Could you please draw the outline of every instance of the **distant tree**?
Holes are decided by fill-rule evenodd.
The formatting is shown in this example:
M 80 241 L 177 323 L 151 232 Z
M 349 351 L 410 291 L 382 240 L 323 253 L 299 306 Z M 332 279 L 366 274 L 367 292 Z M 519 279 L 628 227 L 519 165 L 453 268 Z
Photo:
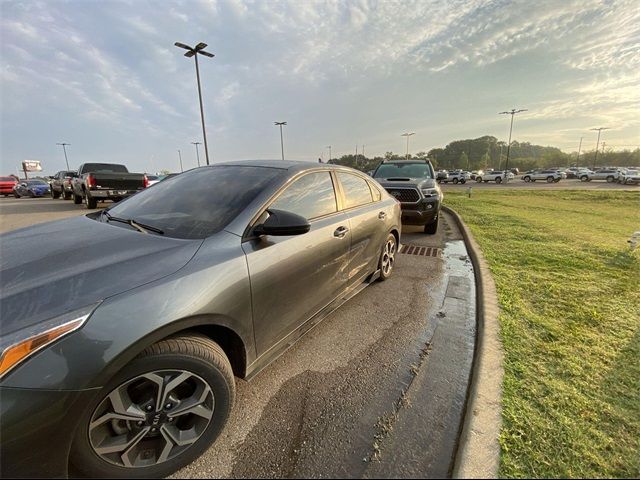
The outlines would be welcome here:
M 458 161 L 457 168 L 463 169 L 467 169 L 469 166 L 469 158 L 466 152 L 463 151 L 459 157 Z
M 478 165 L 478 169 L 480 169 L 484 170 L 488 169 L 491 161 L 491 158 L 488 152 L 485 152 L 480 159 L 480 161 Z
M 166 169 L 162 169 L 161 171 L 160 169 L 160 175 L 169 175 L 171 173 L 170 170 Z

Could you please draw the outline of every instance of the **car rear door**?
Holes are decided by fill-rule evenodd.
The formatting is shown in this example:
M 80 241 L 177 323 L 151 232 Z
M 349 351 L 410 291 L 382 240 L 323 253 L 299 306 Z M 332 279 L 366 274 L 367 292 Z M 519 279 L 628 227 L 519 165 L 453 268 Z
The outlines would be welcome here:
M 375 269 L 380 253 L 381 248 L 385 240 L 388 231 L 386 227 L 387 219 L 391 217 L 391 211 L 381 203 L 381 194 L 377 188 L 360 175 L 344 172 L 337 172 L 344 210 L 348 212 L 351 225 L 351 249 L 349 255 L 348 276 L 350 284 L 361 280 Z
M 293 236 L 265 236 L 247 239 L 243 244 L 248 266 L 251 284 L 255 339 L 258 356 L 263 354 L 331 302 L 345 289 L 348 277 L 347 270 L 351 238 L 349 215 L 345 212 L 339 211 L 333 178 L 328 169 L 306 173 L 297 178 L 282 191 L 268 207 L 292 212 L 307 218 L 311 227 L 309 233 Z M 262 223 L 269 215 L 265 211 L 255 224 Z

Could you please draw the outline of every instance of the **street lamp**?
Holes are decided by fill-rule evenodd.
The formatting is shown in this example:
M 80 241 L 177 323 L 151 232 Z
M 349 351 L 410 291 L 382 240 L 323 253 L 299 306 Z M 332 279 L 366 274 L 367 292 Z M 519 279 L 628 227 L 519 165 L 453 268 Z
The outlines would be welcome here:
M 510 129 L 508 145 L 507 151 L 507 155 L 505 168 L 505 172 L 509 171 L 508 164 L 509 166 L 510 151 L 511 139 L 512 135 L 513 121 L 515 114 L 522 113 L 520 112 L 529 111 L 526 109 L 521 109 L 517 110 L 513 109 L 510 111 L 499 112 L 499 114 L 510 114 L 511 116 Z M 505 179 L 508 181 L 508 174 L 507 172 Z
M 275 125 L 280 127 L 281 144 L 282 160 L 284 160 L 284 156 L 283 139 L 282 125 L 287 125 L 287 122 L 274 122 Z
M 409 137 L 415 134 L 415 132 L 410 132 L 412 133 L 404 133 L 400 136 L 405 136 L 407 141 L 406 156 L 406 160 L 408 160 L 409 152 Z
M 600 128 L 595 128 L 589 129 L 593 131 L 598 131 L 598 135 L 597 140 L 595 153 L 594 160 L 594 169 L 595 169 L 597 161 L 597 156 L 599 148 L 599 142 L 601 131 L 609 129 L 609 127 L 598 127 Z
M 202 144 L 201 142 L 190 142 L 195 145 L 196 148 L 197 158 L 198 167 L 200 167 L 199 155 L 198 146 Z
M 181 173 L 183 172 L 183 167 L 181 155 L 181 151 L 182 150 L 178 149 L 179 158 Z
M 209 159 L 204 116 L 199 70 L 198 59 L 198 54 L 200 54 L 211 58 L 215 55 L 203 50 L 207 47 L 207 44 L 201 42 L 194 47 L 191 47 L 185 44 L 176 41 L 174 45 L 180 48 L 186 49 L 188 51 L 184 55 L 189 58 L 194 56 L 195 62 L 200 108 L 202 127 L 205 150 L 205 153 L 207 165 L 209 165 Z
M 59 145 L 63 147 L 64 154 L 65 156 L 65 160 L 67 168 L 68 171 L 69 169 L 69 167 L 68 160 L 65 146 L 71 145 L 67 143 L 56 143 L 56 145 Z
M 328 163 L 331 163 L 331 157 L 332 159 L 331 152 L 331 145 L 328 145 L 330 146 L 325 147 L 329 149 L 329 159 Z
M 580 139 L 578 152 L 577 154 L 576 163 L 576 167 L 578 167 L 579 163 L 579 159 L 581 151 L 581 146 L 583 138 L 582 136 Z

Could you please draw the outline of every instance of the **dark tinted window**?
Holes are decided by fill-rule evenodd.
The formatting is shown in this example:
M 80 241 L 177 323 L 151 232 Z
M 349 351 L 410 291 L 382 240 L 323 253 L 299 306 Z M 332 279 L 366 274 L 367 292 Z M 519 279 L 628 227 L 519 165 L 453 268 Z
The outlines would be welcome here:
M 396 177 L 403 178 L 433 178 L 433 172 L 429 164 L 425 163 L 409 163 L 405 164 L 399 163 L 393 164 L 392 162 L 387 164 L 381 164 L 374 174 L 374 178 L 392 178 Z
M 371 190 L 366 180 L 355 175 L 343 173 L 338 173 L 338 177 L 343 189 L 346 203 L 345 208 L 349 208 L 371 203 L 373 200 Z
M 271 208 L 288 211 L 302 216 L 307 219 L 312 219 L 338 211 L 333 183 L 329 172 L 308 173 L 293 183 L 272 203 Z
M 111 215 L 140 222 L 163 230 L 166 236 L 191 239 L 204 238 L 221 230 L 227 225 L 271 182 L 284 172 L 279 169 L 244 166 L 226 166 L 220 165 L 195 169 L 179 175 L 169 181 L 161 182 L 117 204 L 108 210 Z M 111 223 L 115 226 L 128 228 L 125 223 Z M 106 221 L 103 215 L 102 221 Z
M 88 163 L 83 165 L 83 170 L 85 173 L 90 172 L 109 172 L 126 173 L 128 172 L 127 168 L 123 165 L 116 164 L 96 163 Z

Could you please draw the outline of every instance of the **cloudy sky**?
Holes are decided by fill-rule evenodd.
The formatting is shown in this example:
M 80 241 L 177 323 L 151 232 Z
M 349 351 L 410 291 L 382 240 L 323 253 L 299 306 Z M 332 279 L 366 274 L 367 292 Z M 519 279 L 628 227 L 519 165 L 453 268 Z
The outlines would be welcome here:
M 490 134 L 506 141 L 509 118 L 497 113 L 514 107 L 530 109 L 516 118 L 513 138 L 575 151 L 582 135 L 584 149 L 594 149 L 597 134 L 588 129 L 607 125 L 602 140 L 615 147 L 640 144 L 640 10 L 637 0 L 619 1 L 563 0 L 509 1 L 455 0 L 310 2 L 306 1 L 75 1 L 1 1 L 1 171 L 14 171 L 21 159 L 41 159 L 47 173 L 64 168 L 64 155 L 55 142 L 67 142 L 71 167 L 86 161 L 124 162 L 137 171 L 178 170 L 178 148 L 182 151 L 185 168 L 196 165 L 194 141 L 202 141 L 193 59 L 186 59 L 173 42 L 207 43 L 215 59 L 199 57 L 210 154 L 213 161 L 280 157 L 280 137 L 273 121 L 285 121 L 285 157 L 307 160 L 327 159 L 329 144 L 334 157 L 365 147 L 366 156 L 405 150 L 401 133 L 412 130 L 411 151 L 428 150 L 453 140 Z

